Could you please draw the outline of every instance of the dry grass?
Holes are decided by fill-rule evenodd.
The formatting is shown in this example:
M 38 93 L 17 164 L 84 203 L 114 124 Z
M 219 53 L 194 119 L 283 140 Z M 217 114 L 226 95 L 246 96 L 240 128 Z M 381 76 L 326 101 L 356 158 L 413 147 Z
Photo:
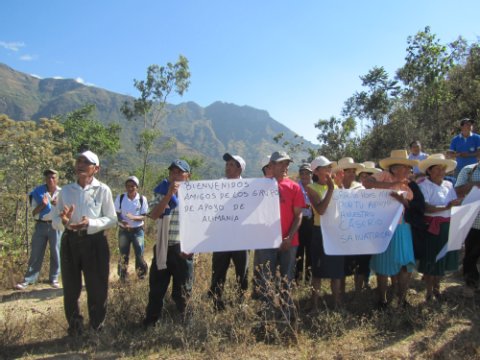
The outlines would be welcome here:
M 194 290 L 188 306 L 189 320 L 185 321 L 179 316 L 172 301 L 167 299 L 162 320 L 156 327 L 145 330 L 141 325 L 147 301 L 148 281 L 138 281 L 132 277 L 125 285 L 114 280 L 111 284 L 106 325 L 101 333 L 87 332 L 78 338 L 67 338 L 61 298 L 57 293 L 50 299 L 37 299 L 25 306 L 26 300 L 5 299 L 0 305 L 0 357 L 35 359 L 39 358 L 74 359 L 98 358 L 103 359 L 126 358 L 155 359 L 269 359 L 273 358 L 334 359 L 480 359 L 479 297 L 464 299 L 458 278 L 450 276 L 445 283 L 446 301 L 439 303 L 425 304 L 423 283 L 418 278 L 413 281 L 408 297 L 411 307 L 404 308 L 394 303 L 385 312 L 374 310 L 375 296 L 374 290 L 367 290 L 359 294 L 353 294 L 351 281 L 347 282 L 346 308 L 333 311 L 329 306 L 331 301 L 325 281 L 325 301 L 319 312 L 307 311 L 310 288 L 301 285 L 293 292 L 298 311 L 298 324 L 293 327 L 286 326 L 282 319 L 266 321 L 257 315 L 261 305 L 248 296 L 243 303 L 237 303 L 231 277 L 224 292 L 229 305 L 225 311 L 215 312 L 207 294 L 210 278 L 210 256 L 205 254 L 196 257 Z M 87 314 L 84 292 L 81 299 L 82 313 Z M 115 250 L 111 265 L 116 263 Z M 234 274 L 231 268 L 228 275 Z

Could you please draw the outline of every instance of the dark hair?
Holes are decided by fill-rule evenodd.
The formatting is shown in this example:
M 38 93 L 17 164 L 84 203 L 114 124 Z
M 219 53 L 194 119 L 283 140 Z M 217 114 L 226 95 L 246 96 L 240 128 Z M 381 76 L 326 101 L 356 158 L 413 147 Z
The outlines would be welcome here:
M 412 141 L 409 145 L 410 149 L 414 144 L 419 144 L 417 145 L 421 146 L 421 144 L 419 140 L 416 140 Z
M 312 181 L 316 183 L 317 183 L 319 179 L 317 175 L 313 174 L 312 177 Z

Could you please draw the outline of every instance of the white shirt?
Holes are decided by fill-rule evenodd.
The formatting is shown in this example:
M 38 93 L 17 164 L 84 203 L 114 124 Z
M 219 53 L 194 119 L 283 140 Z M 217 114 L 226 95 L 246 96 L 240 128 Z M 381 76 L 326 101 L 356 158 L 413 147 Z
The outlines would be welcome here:
M 65 227 L 62 222 L 60 217 L 60 213 L 65 206 L 75 205 L 75 209 L 70 220 L 71 223 L 77 223 L 81 222 L 83 216 L 86 216 L 89 220 L 87 231 L 88 234 L 93 234 L 115 226 L 117 222 L 117 218 L 112 195 L 110 188 L 93 177 L 92 183 L 83 188 L 77 183 L 72 183 L 63 187 L 58 197 L 56 208 L 53 215 L 52 224 L 55 229 L 63 231 Z
M 432 206 L 445 206 L 453 200 L 457 199 L 457 195 L 451 182 L 443 180 L 441 185 L 437 185 L 427 178 L 419 184 L 420 189 L 425 199 L 426 203 Z M 444 210 L 444 211 L 432 213 L 425 212 L 425 215 L 435 217 L 450 217 L 450 210 Z
M 129 213 L 136 216 L 143 215 L 147 214 L 149 209 L 147 200 L 143 195 L 143 202 L 141 205 L 140 198 L 140 194 L 136 193 L 136 194 L 133 200 L 129 198 L 127 193 L 124 193 L 121 206 L 120 208 L 120 199 L 121 195 L 118 195 L 115 200 L 115 209 L 117 213 L 121 213 L 123 216 L 125 221 L 127 221 L 129 227 L 135 228 L 140 227 L 144 225 L 144 221 L 134 221 L 125 216 Z

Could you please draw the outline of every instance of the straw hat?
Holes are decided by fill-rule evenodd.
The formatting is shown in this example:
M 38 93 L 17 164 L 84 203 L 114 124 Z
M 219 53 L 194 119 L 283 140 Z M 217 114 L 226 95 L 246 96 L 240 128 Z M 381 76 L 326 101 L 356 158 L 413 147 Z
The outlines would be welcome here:
M 419 161 L 417 160 L 409 160 L 407 151 L 402 149 L 403 150 L 392 150 L 390 156 L 390 157 L 380 160 L 379 163 L 380 167 L 385 170 L 388 170 L 390 166 L 395 165 L 404 165 L 412 167 L 418 166 Z
M 375 163 L 372 161 L 366 161 L 362 163 L 364 166 L 365 167 L 360 170 L 357 172 L 362 173 L 363 172 L 372 174 L 382 172 L 382 170 L 375 167 Z
M 338 159 L 338 165 L 337 163 L 336 169 L 346 170 L 344 169 L 354 169 L 358 172 L 360 172 L 364 167 L 364 165 L 359 163 L 355 163 L 355 161 L 350 157 L 344 157 L 339 160 Z
M 447 159 L 446 159 L 444 154 L 438 153 L 440 154 L 433 154 L 429 156 L 425 159 L 421 161 L 420 162 L 418 166 L 418 167 L 421 172 L 426 174 L 426 170 L 430 167 L 435 165 L 439 165 L 446 166 L 446 171 L 447 173 L 453 171 L 456 167 L 457 163 L 455 160 Z

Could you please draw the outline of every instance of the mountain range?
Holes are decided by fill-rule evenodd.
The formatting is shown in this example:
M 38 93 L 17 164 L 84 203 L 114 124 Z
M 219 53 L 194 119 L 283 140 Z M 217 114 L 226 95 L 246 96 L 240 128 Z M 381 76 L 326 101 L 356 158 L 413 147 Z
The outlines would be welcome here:
M 176 105 L 167 104 L 167 115 L 161 120 L 162 142 L 169 138 L 174 138 L 174 145 L 167 150 L 153 152 L 152 160 L 157 163 L 166 164 L 173 158 L 184 156 L 204 158 L 203 176 L 214 177 L 222 176 L 224 167 L 222 157 L 225 152 L 241 155 L 245 159 L 247 166 L 244 177 L 258 176 L 267 156 L 277 150 L 281 150 L 281 145 L 276 143 L 273 138 L 283 132 L 283 139 L 293 143 L 303 142 L 306 147 L 316 147 L 297 135 L 285 126 L 270 117 L 267 111 L 218 101 L 206 107 L 202 107 L 193 102 L 187 102 Z M 94 104 L 96 108 L 96 116 L 103 124 L 117 123 L 122 127 L 121 138 L 122 147 L 115 160 L 116 164 L 126 169 L 140 167 L 140 156 L 135 150 L 136 139 L 144 125 L 134 121 L 127 121 L 119 109 L 125 101 L 133 101 L 132 97 L 116 93 L 92 86 L 88 86 L 71 79 L 40 78 L 17 71 L 0 62 L 0 112 L 17 121 L 28 120 L 37 121 L 41 118 L 48 118 L 69 113 L 88 104 Z M 294 157 L 297 165 L 301 157 L 306 157 L 306 153 L 296 153 Z

